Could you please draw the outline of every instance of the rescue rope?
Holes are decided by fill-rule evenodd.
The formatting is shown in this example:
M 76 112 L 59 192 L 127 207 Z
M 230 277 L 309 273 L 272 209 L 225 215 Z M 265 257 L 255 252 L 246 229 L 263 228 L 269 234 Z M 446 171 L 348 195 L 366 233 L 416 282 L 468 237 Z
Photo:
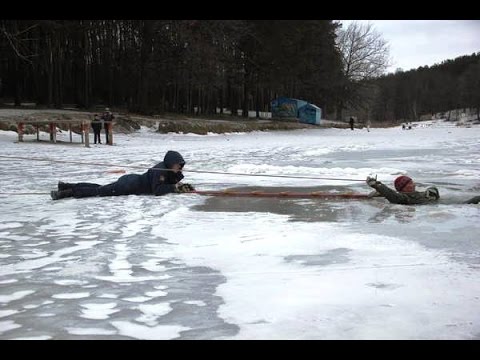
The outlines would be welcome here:
M 241 197 L 251 197 L 274 198 L 321 198 L 328 199 L 333 198 L 356 199 L 363 199 L 370 198 L 367 194 L 349 193 L 344 193 L 312 192 L 300 193 L 302 192 L 262 192 L 258 191 L 244 192 L 231 191 L 227 190 L 213 191 L 206 191 L 197 190 L 181 194 L 195 194 L 205 196 L 218 196 Z M 0 192 L 0 196 L 29 195 L 50 195 L 50 192 Z
M 5 192 L 0 192 L 0 196 L 3 195 L 9 195 L 7 196 L 14 195 L 50 195 L 50 192 L 11 192 L 13 193 Z
M 237 173 L 201 170 L 182 170 L 182 172 L 202 173 L 223 175 L 244 176 L 264 177 L 279 178 L 304 179 L 315 180 L 325 180 L 348 181 L 364 182 L 365 180 L 345 178 L 318 177 L 302 176 L 279 175 L 263 174 L 255 174 Z M 122 165 L 102 163 L 90 162 L 84 162 L 64 160 L 57 160 L 45 158 L 26 157 L 14 156 L 10 156 L 0 155 L 0 158 L 28 160 L 41 161 L 62 163 L 66 163 L 82 165 L 89 165 L 111 167 L 119 167 L 141 169 L 145 169 L 145 166 L 127 165 Z M 122 170 L 112 170 L 108 172 L 119 172 Z M 172 171 L 174 170 L 168 169 L 163 169 L 168 171 Z
M 339 194 L 341 193 L 318 192 L 304 192 L 306 193 L 298 192 L 263 192 L 257 191 L 245 192 L 231 191 L 227 190 L 219 191 L 203 191 L 198 190 L 191 192 L 199 195 L 214 196 L 246 197 L 258 197 L 271 198 L 275 197 L 296 198 L 334 198 L 357 199 L 364 199 L 370 197 L 366 194 L 351 193 L 347 193 Z

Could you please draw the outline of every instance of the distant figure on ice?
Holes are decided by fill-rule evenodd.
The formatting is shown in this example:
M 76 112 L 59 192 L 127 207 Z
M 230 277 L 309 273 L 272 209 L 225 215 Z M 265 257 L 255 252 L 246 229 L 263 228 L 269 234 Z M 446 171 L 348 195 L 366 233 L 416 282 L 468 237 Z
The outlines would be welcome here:
M 354 130 L 354 123 L 355 121 L 353 116 L 351 116 L 349 122 L 351 130 Z
M 98 143 L 101 144 L 100 134 L 101 134 L 102 125 L 101 118 L 100 120 L 99 115 L 96 114 L 95 113 L 94 118 L 91 123 L 92 128 L 94 132 L 94 144 L 97 144 L 97 139 L 98 141 Z
M 102 115 L 102 119 L 104 123 L 105 132 L 106 138 L 106 144 L 112 145 L 112 139 L 110 138 L 112 133 L 112 124 L 115 117 L 114 116 L 110 111 L 111 110 L 107 107 Z
M 388 187 L 375 179 L 371 177 L 367 177 L 366 181 L 368 185 L 376 190 L 377 194 L 372 194 L 369 196 L 384 196 L 390 203 L 407 205 L 426 204 L 436 203 L 440 198 L 438 189 L 434 186 L 429 187 L 424 191 L 420 192 L 415 190 L 415 183 L 410 177 L 403 175 L 395 179 L 394 184 L 396 191 Z M 465 204 L 478 204 L 480 201 L 480 196 L 476 196 L 462 203 Z
M 371 131 L 370 130 L 371 123 L 370 119 L 368 119 L 366 120 L 366 124 L 367 132 Z
M 117 181 L 106 185 L 102 185 L 91 183 L 65 183 L 60 181 L 58 184 L 58 190 L 51 191 L 51 196 L 53 200 L 72 197 L 77 198 L 102 196 L 100 197 L 109 196 L 134 195 L 152 194 L 157 196 L 169 193 L 182 193 L 191 192 L 195 190 L 193 186 L 187 183 L 183 184 L 179 182 L 184 178 L 182 172 L 185 162 L 181 154 L 175 151 L 168 151 L 165 156 L 163 161 L 151 168 L 142 175 L 136 174 L 129 174 L 121 176 Z

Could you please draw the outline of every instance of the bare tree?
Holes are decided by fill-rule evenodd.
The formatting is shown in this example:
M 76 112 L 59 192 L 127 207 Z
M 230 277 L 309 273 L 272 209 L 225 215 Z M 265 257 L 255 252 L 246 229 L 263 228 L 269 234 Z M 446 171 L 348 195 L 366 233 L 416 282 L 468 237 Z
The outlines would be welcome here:
M 370 79 L 383 74 L 390 64 L 389 59 L 389 47 L 387 42 L 383 39 L 382 35 L 375 30 L 372 24 L 361 24 L 357 22 L 351 22 L 346 29 L 339 29 L 338 45 L 341 52 L 343 61 L 345 74 L 348 80 L 353 81 L 360 81 Z
M 361 24 L 357 22 L 352 22 L 344 29 L 338 29 L 337 44 L 342 57 L 344 74 L 344 81 L 340 93 L 341 97 L 338 105 L 339 117 L 341 118 L 342 109 L 346 106 L 358 107 L 362 100 L 362 87 L 370 80 L 383 74 L 390 64 L 389 51 L 388 43 L 383 39 L 382 35 L 375 30 L 372 24 Z
M 8 45 L 18 58 L 31 64 L 33 62 L 29 59 L 37 54 L 29 54 L 29 48 L 28 43 L 35 40 L 37 40 L 25 37 L 30 31 L 38 26 L 38 24 L 29 25 L 24 29 L 20 30 L 18 27 L 18 21 L 3 21 L 0 25 L 0 37 L 4 38 L 8 44 Z M 10 23 L 12 25 L 12 30 L 7 29 L 6 23 Z

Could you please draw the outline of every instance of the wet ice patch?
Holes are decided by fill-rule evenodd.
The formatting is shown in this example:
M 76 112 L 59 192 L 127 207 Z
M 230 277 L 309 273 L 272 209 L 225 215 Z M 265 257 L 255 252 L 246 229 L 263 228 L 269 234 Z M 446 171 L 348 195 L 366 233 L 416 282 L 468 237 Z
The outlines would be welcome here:
M 376 283 L 367 283 L 366 286 L 374 287 L 374 288 L 378 289 L 393 290 L 405 285 L 393 284 L 391 284 L 378 282 Z
M 31 240 L 31 238 L 30 236 L 18 235 L 11 234 L 6 237 L 10 240 L 17 241 L 26 241 Z M 22 244 L 22 246 L 25 246 L 25 244 Z
M 27 247 L 36 247 L 48 244 L 50 244 L 50 242 L 46 241 L 41 242 L 28 244 L 22 244 L 22 246 Z
M 97 297 L 102 298 L 107 298 L 114 299 L 118 298 L 118 295 L 114 294 L 102 294 Z
M 11 330 L 16 329 L 22 327 L 22 326 L 18 324 L 13 321 L 9 320 L 5 321 L 0 321 L 0 334 L 2 334 Z
M 77 293 L 60 293 L 52 295 L 52 298 L 59 299 L 78 299 L 85 298 L 90 296 L 90 293 L 88 292 L 81 292 Z
M 124 224 L 121 230 L 122 232 L 121 237 L 126 238 L 134 237 L 136 235 L 143 232 L 151 226 L 151 223 L 149 219 L 144 219 L 143 210 L 143 204 L 136 201 L 138 199 L 132 199 L 129 207 L 130 211 L 124 218 Z
M 48 340 L 52 339 L 52 336 L 46 335 L 38 335 L 40 336 L 22 337 L 16 337 L 11 340 Z
M 97 260 L 91 256 L 87 258 L 83 258 L 81 261 L 69 262 L 59 271 L 58 276 L 72 277 L 75 276 L 86 276 L 86 274 L 95 274 L 101 271 L 104 265 L 101 260 Z
M 165 325 L 149 326 L 139 325 L 132 322 L 126 321 L 113 321 L 111 324 L 119 330 L 119 334 L 125 336 L 131 337 L 136 339 L 149 340 L 167 340 L 176 338 L 180 336 L 180 332 L 183 331 L 189 330 L 192 328 L 176 325 Z
M 206 303 L 203 301 L 197 301 L 193 300 L 191 301 L 184 301 L 185 304 L 200 306 L 201 307 L 206 306 Z
M 88 304 L 83 304 L 81 305 L 83 308 L 81 317 L 89 319 L 95 319 L 99 320 L 108 319 L 110 315 L 121 310 L 115 309 L 117 305 L 116 303 L 90 303 Z
M 0 280 L 0 284 L 9 284 L 13 283 L 18 282 L 18 279 L 6 279 L 4 280 Z
M 42 269 L 42 271 L 58 271 L 63 269 L 62 267 L 54 266 L 52 267 L 47 267 Z
M 75 335 L 114 335 L 118 332 L 114 330 L 110 330 L 102 328 L 84 328 L 72 327 L 68 327 L 64 329 L 70 334 Z
M 162 290 L 157 290 L 159 291 L 154 291 L 146 292 L 145 295 L 151 297 L 163 297 L 167 295 L 168 295 L 168 293 Z
M 48 252 L 38 250 L 34 250 L 30 252 L 31 253 L 21 255 L 21 258 L 26 259 L 34 259 L 44 257 L 48 255 Z
M 23 223 L 15 222 L 9 222 L 5 223 L 0 223 L 0 230 L 15 228 L 23 227 L 24 225 Z
M 0 268 L 0 276 L 11 274 L 16 274 L 22 272 L 26 272 L 38 269 L 59 262 L 67 262 L 76 258 L 72 257 L 64 256 L 78 251 L 92 248 L 92 247 L 100 242 L 96 241 L 85 241 L 76 244 L 75 246 L 68 247 L 57 250 L 52 253 L 47 257 L 44 257 L 40 259 L 28 260 L 23 261 L 18 263 L 12 264 L 7 265 Z
M 121 299 L 130 302 L 138 303 L 145 302 L 151 300 L 151 297 L 139 296 L 135 297 L 131 297 Z
M 304 151 L 303 155 L 304 155 L 307 157 L 314 157 L 323 155 L 331 153 L 335 150 L 331 148 L 324 147 L 326 148 L 322 148 L 312 149 Z
M 33 309 L 37 308 L 41 306 L 41 304 L 27 304 L 22 306 L 24 307 L 22 308 L 27 309 Z
M 169 303 L 161 303 L 159 304 L 143 304 L 138 306 L 138 309 L 144 314 L 139 317 L 135 319 L 139 322 L 143 322 L 150 326 L 154 326 L 158 324 L 157 319 L 162 316 L 168 314 L 172 309 Z
M 15 314 L 19 312 L 18 310 L 0 310 L 0 318 L 9 316 Z
M 7 303 L 21 299 L 31 294 L 35 293 L 35 291 L 33 290 L 25 290 L 23 291 L 18 291 L 8 295 L 0 295 L 0 303 Z
M 128 271 L 126 272 L 118 271 L 115 275 L 111 276 L 96 276 L 95 278 L 100 280 L 113 282 L 116 283 L 124 283 L 143 282 L 153 280 L 158 280 L 159 278 L 160 277 L 150 276 L 132 276 Z M 170 277 L 171 276 L 166 275 L 161 278 L 166 279 Z
M 141 266 L 145 269 L 152 272 L 156 272 L 165 271 L 167 268 L 163 265 L 158 264 L 159 261 L 156 259 L 150 259 L 140 264 L 140 266 Z
M 151 276 L 134 276 L 131 264 L 128 260 L 128 258 L 131 253 L 127 244 L 118 244 L 114 245 L 116 256 L 108 265 L 112 274 L 111 276 L 96 276 L 97 279 L 108 281 L 121 283 L 130 282 L 143 282 L 143 281 L 159 279 L 159 277 Z
M 66 286 L 73 285 L 82 285 L 86 283 L 86 281 L 80 280 L 67 279 L 63 279 L 61 280 L 54 280 L 54 283 L 58 285 Z

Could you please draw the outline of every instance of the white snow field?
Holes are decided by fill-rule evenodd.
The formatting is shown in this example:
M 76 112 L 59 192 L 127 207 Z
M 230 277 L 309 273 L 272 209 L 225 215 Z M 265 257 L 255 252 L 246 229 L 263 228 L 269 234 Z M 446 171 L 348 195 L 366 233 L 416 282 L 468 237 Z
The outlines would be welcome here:
M 93 145 L 87 149 L 80 144 L 36 142 L 34 135 L 25 135 L 25 143 L 17 143 L 15 132 L 0 131 L 0 339 L 480 339 L 480 206 L 461 203 L 480 193 L 480 127 L 456 127 L 437 120 L 404 132 L 401 127 L 370 130 L 325 129 L 198 136 L 190 134 L 159 134 L 145 128 L 134 134 L 115 134 L 115 146 Z M 272 188 L 367 193 L 371 191 L 363 180 L 372 173 L 389 186 L 400 173 L 413 177 L 420 189 L 433 184 L 440 189 L 441 203 L 433 205 L 407 206 L 390 204 L 384 199 L 348 200 L 212 197 L 188 194 L 50 200 L 49 191 L 56 188 L 57 181 L 110 183 L 122 175 L 111 171 L 126 165 L 142 168 L 127 168 L 127 173 L 141 173 L 161 161 L 168 150 L 177 150 L 186 158 L 185 180 L 201 190 Z M 212 174 L 187 170 L 316 177 L 322 180 Z M 55 160 L 112 164 L 106 166 L 53 162 Z M 68 133 L 60 133 L 57 139 L 68 142 Z M 47 163 L 32 158 L 51 159 Z

